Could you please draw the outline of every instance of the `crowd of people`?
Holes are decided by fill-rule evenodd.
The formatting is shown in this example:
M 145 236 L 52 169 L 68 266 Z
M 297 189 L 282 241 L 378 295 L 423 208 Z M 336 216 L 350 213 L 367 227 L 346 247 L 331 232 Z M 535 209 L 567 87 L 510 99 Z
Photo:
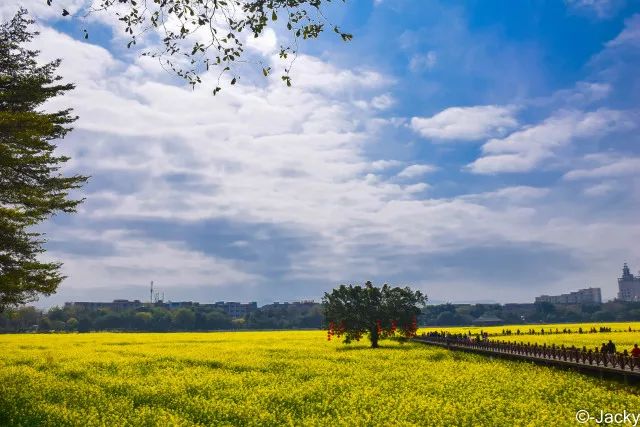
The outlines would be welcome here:
M 614 342 L 610 340 L 599 347 L 588 349 L 585 345 L 581 350 L 575 346 L 537 344 L 505 341 L 489 340 L 487 333 L 482 331 L 475 335 L 460 333 L 455 333 L 432 331 L 421 335 L 420 337 L 449 345 L 451 344 L 472 347 L 478 347 L 482 349 L 550 359 L 555 359 L 593 365 L 598 365 L 633 369 L 640 369 L 640 348 L 637 343 L 629 350 L 625 349 L 619 353 Z
M 535 328 L 531 328 L 523 330 L 519 329 L 514 330 L 510 329 L 503 329 L 499 332 L 488 333 L 481 330 L 480 335 L 496 336 L 527 335 L 538 335 L 561 334 L 570 334 L 575 333 L 579 334 L 592 333 L 605 333 L 612 332 L 612 327 L 592 327 L 588 329 L 580 327 L 573 330 L 570 328 L 551 328 L 536 330 Z M 630 326 L 628 328 L 617 332 L 639 332 Z M 472 332 L 469 329 L 468 335 L 472 336 Z

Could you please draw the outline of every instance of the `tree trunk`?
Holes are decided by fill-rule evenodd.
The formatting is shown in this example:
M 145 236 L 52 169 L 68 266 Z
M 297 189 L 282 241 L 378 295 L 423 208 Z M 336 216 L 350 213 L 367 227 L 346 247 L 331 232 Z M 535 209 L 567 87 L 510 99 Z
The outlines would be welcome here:
M 377 325 L 370 329 L 370 334 L 371 348 L 378 348 L 378 338 L 379 338 L 378 334 Z

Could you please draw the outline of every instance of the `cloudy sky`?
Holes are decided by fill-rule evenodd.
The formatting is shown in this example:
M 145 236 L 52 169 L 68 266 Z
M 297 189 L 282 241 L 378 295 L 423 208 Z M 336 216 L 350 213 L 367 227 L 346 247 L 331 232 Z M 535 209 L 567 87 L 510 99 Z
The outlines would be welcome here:
M 66 278 L 57 295 L 39 302 L 46 305 L 77 299 L 147 298 L 151 279 L 169 300 L 255 300 L 263 302 L 319 298 L 336 284 L 366 281 L 408 284 L 425 291 L 432 301 L 531 302 L 536 295 L 559 293 L 589 286 L 602 287 L 604 299 L 614 297 L 622 264 L 626 260 L 635 272 L 640 266 L 640 4 L 631 0 L 499 1 L 351 0 L 328 11 L 330 19 L 355 36 L 348 45 L 330 32 L 317 41 L 303 45 L 292 72 L 293 88 L 284 87 L 277 74 L 266 80 L 247 68 L 237 85 L 211 96 L 216 75 L 207 75 L 195 92 L 136 50 L 126 50 L 126 40 L 109 17 L 93 15 L 84 21 L 58 16 L 61 6 L 75 14 L 83 0 L 57 0 L 50 9 L 43 0 L 7 1 L 0 4 L 0 17 L 7 19 L 21 3 L 37 18 L 40 35 L 36 42 L 44 59 L 63 58 L 60 74 L 78 87 L 49 107 L 73 107 L 79 118 L 72 134 L 60 143 L 60 151 L 72 157 L 67 169 L 92 176 L 81 195 L 87 199 L 75 216 L 58 216 L 43 227 L 49 239 L 47 258 L 63 261 Z M 277 58 L 277 48 L 288 36 L 277 28 L 248 43 L 248 55 L 277 69 L 284 66 Z M 91 29 L 88 41 L 81 36 L 85 25 Z

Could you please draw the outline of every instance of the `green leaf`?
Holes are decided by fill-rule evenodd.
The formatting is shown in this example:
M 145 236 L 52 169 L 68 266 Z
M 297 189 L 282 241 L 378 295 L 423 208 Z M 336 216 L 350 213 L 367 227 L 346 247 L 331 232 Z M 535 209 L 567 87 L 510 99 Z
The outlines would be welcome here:
M 271 17 L 272 21 L 277 21 L 277 15 L 275 11 L 275 10 L 272 11 L 272 15 Z

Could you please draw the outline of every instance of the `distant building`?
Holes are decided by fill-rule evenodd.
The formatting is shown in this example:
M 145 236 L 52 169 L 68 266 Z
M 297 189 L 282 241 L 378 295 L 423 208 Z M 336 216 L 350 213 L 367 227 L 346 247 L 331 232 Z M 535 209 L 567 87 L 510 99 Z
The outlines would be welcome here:
M 555 304 L 576 304 L 591 303 L 600 304 L 602 303 L 601 292 L 601 288 L 587 288 L 566 294 L 556 295 L 555 296 L 543 295 L 535 298 L 535 303 L 545 302 Z
M 187 301 L 175 302 L 170 301 L 165 303 L 165 302 L 160 301 L 160 303 L 156 303 L 156 306 L 160 304 L 164 307 L 170 309 L 187 308 L 191 308 L 199 306 L 198 302 Z
M 623 272 L 622 277 L 618 278 L 618 287 L 619 285 L 618 299 L 624 301 L 640 301 L 640 272 L 636 277 L 631 273 L 627 263 L 624 263 L 623 268 Z
M 112 302 L 66 302 L 65 305 L 66 308 L 70 307 L 93 311 L 100 309 L 110 309 L 115 311 L 119 311 L 131 309 L 136 309 L 142 307 L 144 304 L 139 300 L 130 301 L 125 299 L 117 299 Z
M 258 309 L 257 302 L 242 303 L 238 302 L 229 302 L 219 301 L 212 305 L 207 305 L 216 308 L 221 309 L 227 314 L 231 317 L 236 318 L 240 318 Z
M 504 309 L 511 310 L 524 309 L 533 308 L 534 307 L 532 303 L 505 303 L 503 306 Z
M 115 311 L 133 310 L 151 306 L 156 307 L 161 307 L 169 309 L 175 309 L 185 307 L 189 307 L 189 308 L 198 306 L 198 303 L 189 301 L 185 302 L 164 302 L 159 300 L 150 305 L 149 303 L 144 303 L 139 300 L 130 301 L 125 299 L 117 299 L 112 302 L 69 302 L 65 303 L 65 307 L 71 307 L 94 311 L 100 309 L 109 309 Z
M 313 300 L 300 300 L 302 301 L 286 302 L 274 302 L 270 304 L 264 305 L 261 308 L 261 310 L 266 309 L 273 309 L 283 307 L 283 308 L 296 307 L 306 307 L 304 308 L 312 307 L 318 304 Z
M 240 318 L 253 311 L 257 310 L 257 302 L 244 303 L 236 302 L 226 302 L 222 301 L 211 304 L 201 304 L 197 302 L 189 301 L 179 301 L 175 302 L 171 301 L 165 302 L 161 300 L 157 300 L 151 304 L 142 302 L 139 300 L 130 301 L 125 299 L 117 299 L 112 302 L 69 302 L 65 303 L 65 307 L 72 307 L 92 311 L 100 309 L 108 309 L 118 311 L 141 309 L 144 307 L 160 307 L 172 310 L 182 308 L 216 308 L 221 309 L 230 316 L 234 318 Z

